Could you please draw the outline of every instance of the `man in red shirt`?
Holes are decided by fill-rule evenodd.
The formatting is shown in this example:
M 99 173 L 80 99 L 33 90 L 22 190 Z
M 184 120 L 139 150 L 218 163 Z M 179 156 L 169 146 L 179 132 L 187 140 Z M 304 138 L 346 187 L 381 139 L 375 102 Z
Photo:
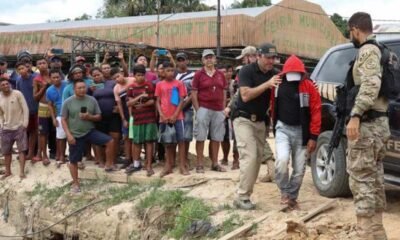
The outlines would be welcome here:
M 209 131 L 211 139 L 211 155 L 212 165 L 211 170 L 222 172 L 227 171 L 218 164 L 218 154 L 220 142 L 224 141 L 225 129 L 224 125 L 225 117 L 223 112 L 226 100 L 226 93 L 228 86 L 227 82 L 223 73 L 215 69 L 216 57 L 213 51 L 209 49 L 203 50 L 202 59 L 204 66 L 203 68 L 195 73 L 192 85 L 192 99 L 193 105 L 196 111 L 196 119 L 197 119 L 195 135 L 196 139 L 197 164 L 196 171 L 198 173 L 204 173 L 204 168 L 203 164 L 204 158 L 203 153 L 205 141 Z

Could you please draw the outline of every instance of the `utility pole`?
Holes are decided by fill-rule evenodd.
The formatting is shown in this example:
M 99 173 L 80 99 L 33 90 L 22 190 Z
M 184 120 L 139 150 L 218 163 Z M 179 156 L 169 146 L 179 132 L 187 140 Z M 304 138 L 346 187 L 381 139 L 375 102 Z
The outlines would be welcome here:
M 221 51 L 221 15 L 220 8 L 221 8 L 220 4 L 220 0 L 218 0 L 217 9 L 217 57 L 220 57 Z
M 159 48 L 160 42 L 160 34 L 159 29 L 160 25 L 159 27 L 160 23 L 160 6 L 161 8 L 160 4 L 161 6 L 160 0 L 157 0 L 157 30 L 156 34 L 157 38 L 157 48 Z

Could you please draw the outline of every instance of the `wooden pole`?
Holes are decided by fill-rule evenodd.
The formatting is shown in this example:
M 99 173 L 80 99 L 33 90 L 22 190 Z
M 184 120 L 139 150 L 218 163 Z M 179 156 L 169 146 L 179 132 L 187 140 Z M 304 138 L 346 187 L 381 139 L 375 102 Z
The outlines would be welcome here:
M 217 9 L 217 57 L 220 57 L 221 53 L 221 14 L 220 10 L 221 6 L 220 2 L 222 1 L 218 0 Z

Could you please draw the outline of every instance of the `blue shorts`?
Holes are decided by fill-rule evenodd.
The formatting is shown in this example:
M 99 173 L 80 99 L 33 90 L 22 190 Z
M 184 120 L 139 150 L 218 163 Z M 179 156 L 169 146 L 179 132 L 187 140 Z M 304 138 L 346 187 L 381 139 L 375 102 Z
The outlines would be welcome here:
M 72 163 L 76 163 L 81 161 L 85 153 L 86 142 L 90 142 L 92 144 L 101 146 L 106 144 L 113 139 L 110 136 L 99 131 L 94 129 L 91 130 L 91 131 L 82 137 L 78 138 L 75 138 L 76 142 L 74 145 L 69 144 L 69 161 Z
M 185 127 L 184 126 L 184 121 L 182 120 L 177 120 L 174 125 L 175 129 L 176 137 L 176 143 L 182 142 L 185 141 L 184 136 Z M 165 130 L 167 125 L 167 123 L 160 123 L 159 127 L 159 131 L 161 135 Z M 161 137 L 160 142 L 163 143 L 169 144 L 170 143 L 163 142 L 162 138 Z

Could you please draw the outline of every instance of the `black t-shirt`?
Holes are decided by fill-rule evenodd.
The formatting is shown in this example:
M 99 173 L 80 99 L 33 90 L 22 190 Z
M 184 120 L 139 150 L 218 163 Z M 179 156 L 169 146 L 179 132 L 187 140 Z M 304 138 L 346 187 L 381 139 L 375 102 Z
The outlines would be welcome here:
M 301 124 L 300 119 L 300 109 L 299 86 L 299 82 L 288 82 L 285 80 L 283 80 L 278 89 L 277 110 L 277 119 L 288 125 L 297 126 Z
M 248 87 L 253 88 L 258 86 L 269 80 L 272 77 L 277 74 L 280 70 L 274 69 L 265 73 L 261 71 L 259 67 L 257 62 L 245 66 L 240 70 L 239 75 L 239 87 Z M 240 94 L 239 95 L 237 110 L 243 111 L 247 113 L 257 115 L 257 118 L 263 119 L 264 118 L 269 107 L 270 93 L 269 89 L 257 97 L 247 102 L 243 102 L 242 98 Z

